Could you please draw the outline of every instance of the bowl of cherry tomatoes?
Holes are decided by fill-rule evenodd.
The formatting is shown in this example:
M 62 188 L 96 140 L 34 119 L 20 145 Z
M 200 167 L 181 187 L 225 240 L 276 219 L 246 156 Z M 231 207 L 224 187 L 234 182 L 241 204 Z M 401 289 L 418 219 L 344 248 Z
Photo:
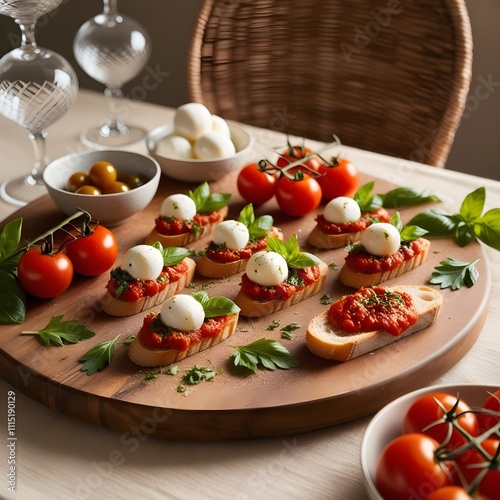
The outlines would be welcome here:
M 137 153 L 125 151 L 89 151 L 66 155 L 51 162 L 44 170 L 43 179 L 49 194 L 53 201 L 65 214 L 70 215 L 81 209 L 90 213 L 93 219 L 106 226 L 111 226 L 123 223 L 132 216 L 146 207 L 151 202 L 157 191 L 161 175 L 160 166 L 155 159 Z
M 373 500 L 419 499 L 440 500 L 464 500 L 473 498 L 489 499 L 500 498 L 500 457 L 500 386 L 465 384 L 432 386 L 409 393 L 388 404 L 373 417 L 364 434 L 361 446 L 361 465 L 368 497 Z

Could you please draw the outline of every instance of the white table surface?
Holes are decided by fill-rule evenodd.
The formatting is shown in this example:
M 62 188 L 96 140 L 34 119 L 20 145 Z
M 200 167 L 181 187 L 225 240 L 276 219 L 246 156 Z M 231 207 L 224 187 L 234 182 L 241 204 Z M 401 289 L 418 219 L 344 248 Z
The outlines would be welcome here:
M 0 378 L 0 498 L 13 499 L 148 499 L 295 499 L 365 499 L 359 459 L 360 443 L 370 417 L 318 431 L 284 438 L 238 442 L 178 442 L 156 439 L 144 434 L 132 437 L 65 416 L 32 400 L 16 389 L 16 492 L 11 494 L 7 488 L 7 393 L 14 389 Z M 403 186 L 429 187 L 450 197 L 458 208 L 465 195 L 482 185 L 487 192 L 486 208 L 500 207 L 500 183 L 469 175 L 428 167 L 353 149 L 344 150 L 360 170 Z M 432 384 L 469 383 L 500 384 L 499 358 L 500 348 L 500 252 L 485 248 L 493 275 L 490 311 L 482 332 L 472 348 L 459 363 Z M 47 154 L 52 158 L 83 149 L 78 140 L 79 131 L 100 121 L 107 114 L 103 95 L 81 90 L 76 103 L 67 115 L 49 129 Z M 0 182 L 31 169 L 33 153 L 25 130 L 0 116 Z M 149 130 L 163 124 L 172 117 L 173 110 L 134 101 L 126 107 L 131 122 L 141 124 Z M 268 147 L 283 144 L 283 135 L 248 127 L 256 141 L 256 155 L 265 154 Z M 0 221 L 18 209 L 0 201 Z M 146 152 L 145 145 L 141 143 L 128 149 Z

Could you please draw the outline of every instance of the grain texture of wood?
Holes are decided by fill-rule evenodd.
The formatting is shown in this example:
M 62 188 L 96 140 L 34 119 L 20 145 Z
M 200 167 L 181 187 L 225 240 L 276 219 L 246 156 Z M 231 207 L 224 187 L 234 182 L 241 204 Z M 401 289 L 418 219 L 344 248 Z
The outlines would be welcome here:
M 486 257 L 476 264 L 481 277 L 472 289 L 443 290 L 443 307 L 435 324 L 427 329 L 379 350 L 342 364 L 321 359 L 309 352 L 305 345 L 305 334 L 309 319 L 326 308 L 319 300 L 323 294 L 335 299 L 352 290 L 339 283 L 338 274 L 346 254 L 346 249 L 324 250 L 307 245 L 308 235 L 315 225 L 315 212 L 299 219 L 283 216 L 274 200 L 255 208 L 256 215 L 271 214 L 286 238 L 296 233 L 303 250 L 313 252 L 331 267 L 323 290 L 305 301 L 269 317 L 253 319 L 241 318 L 233 336 L 227 341 L 178 363 L 179 373 L 171 376 L 159 369 L 141 369 L 129 360 L 123 340 L 138 333 L 144 314 L 122 318 L 112 317 L 103 312 L 99 302 L 105 290 L 108 274 L 93 278 L 76 276 L 70 288 L 60 297 L 50 300 L 29 299 L 27 317 L 23 325 L 1 325 L 0 376 L 30 397 L 62 413 L 126 433 L 139 432 L 171 439 L 202 440 L 228 440 L 283 436 L 326 427 L 375 412 L 394 398 L 430 383 L 458 362 L 478 337 L 487 315 L 491 284 Z M 278 340 L 299 360 L 301 367 L 289 370 L 260 370 L 255 374 L 231 366 L 232 346 L 246 344 L 263 337 Z M 111 228 L 117 238 L 121 257 L 130 246 L 143 242 L 152 229 L 163 198 L 170 193 L 183 192 L 196 187 L 163 178 L 156 197 L 149 206 L 122 225 Z M 437 263 L 449 257 L 469 262 L 484 255 L 477 243 L 461 248 L 449 240 L 433 240 L 427 261 L 416 270 L 387 282 L 388 286 L 426 284 Z M 61 347 L 44 347 L 35 336 L 21 335 L 21 331 L 43 328 L 53 315 L 82 322 L 97 334 L 92 339 Z M 23 217 L 23 238 L 32 238 L 66 218 L 47 196 L 14 213 L 10 218 Z M 81 370 L 80 357 L 94 345 L 120 335 L 114 358 L 107 368 L 91 377 Z M 224 295 L 233 299 L 239 290 L 240 274 L 219 281 L 197 276 L 185 293 L 203 289 L 210 295 Z M 212 381 L 190 386 L 184 394 L 177 392 L 182 373 L 195 365 L 204 366 L 220 372 Z M 237 195 L 235 175 L 229 175 L 212 184 L 212 192 L 232 192 L 228 218 L 236 217 L 246 203 Z M 283 327 L 293 322 L 301 325 L 290 340 L 281 338 L 279 329 L 266 329 L 274 319 Z M 374 192 L 384 193 L 395 186 L 376 178 Z M 403 222 L 429 206 L 401 210 Z M 189 246 L 202 251 L 210 239 L 208 235 Z M 157 373 L 155 380 L 145 381 L 146 375 Z M 363 175 L 362 183 L 373 179 Z

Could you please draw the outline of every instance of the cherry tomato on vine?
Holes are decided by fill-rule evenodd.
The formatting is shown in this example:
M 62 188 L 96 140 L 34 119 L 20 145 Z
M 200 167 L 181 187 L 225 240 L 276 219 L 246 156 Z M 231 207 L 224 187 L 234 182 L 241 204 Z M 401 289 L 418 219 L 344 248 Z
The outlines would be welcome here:
M 283 168 L 290 164 L 295 162 L 300 159 L 309 156 L 314 152 L 311 149 L 304 146 L 293 146 L 289 144 L 287 150 L 281 152 L 276 164 L 279 168 Z M 317 171 L 322 163 L 318 157 L 314 156 L 301 164 L 314 171 Z M 299 164 L 296 168 L 292 167 L 287 173 L 292 174 L 300 168 Z
M 117 241 L 113 233 L 108 229 L 98 224 L 91 230 L 90 234 L 74 239 L 70 236 L 63 242 L 64 251 L 73 264 L 75 272 L 87 276 L 97 276 L 109 270 L 115 262 L 118 255 L 118 246 Z
M 246 201 L 256 205 L 262 204 L 269 200 L 274 196 L 277 179 L 275 173 L 267 173 L 257 163 L 251 163 L 242 168 L 237 177 L 237 187 L 240 194 Z
M 496 425 L 500 422 L 500 416 L 487 415 L 479 413 L 476 415 L 479 425 L 479 429 L 480 433 L 482 433 Z M 495 411 L 500 413 L 500 389 L 495 392 L 487 397 L 482 405 L 482 408 Z M 490 437 L 494 437 L 500 440 L 500 435 L 495 434 Z
M 331 165 L 322 162 L 318 169 L 320 175 L 317 180 L 322 189 L 323 197 L 328 200 L 341 196 L 346 196 L 350 197 L 354 196 L 359 184 L 359 174 L 357 169 L 353 163 L 346 159 L 340 158 L 338 159 L 334 158 Z
M 436 392 L 421 397 L 414 402 L 404 417 L 403 426 L 404 432 L 408 433 L 421 432 L 433 438 L 440 443 L 444 441 L 446 437 L 450 423 L 443 422 L 422 430 L 431 424 L 443 418 L 444 413 L 436 399 L 442 403 L 447 411 L 451 410 L 457 401 L 457 397 L 448 394 Z M 458 422 L 463 429 L 473 436 L 478 436 L 479 430 L 477 419 L 474 413 L 468 412 L 458 418 Z M 466 442 L 466 438 L 456 429 L 454 429 L 451 436 L 448 447 L 455 449 Z M 454 414 L 460 414 L 471 409 L 464 401 L 460 400 Z
M 439 445 L 437 441 L 421 433 L 402 434 L 389 443 L 384 449 L 377 463 L 376 472 L 376 486 L 382 497 L 386 500 L 406 500 L 410 498 L 425 498 L 434 490 L 452 484 L 452 476 L 447 474 L 446 467 L 451 471 L 451 464 L 447 463 L 439 464 L 436 460 L 434 454 Z
M 60 252 L 54 254 L 44 253 L 40 247 L 33 247 L 26 251 L 21 257 L 19 261 L 17 270 L 19 282 L 22 288 L 31 295 L 41 298 L 53 298 L 62 294 L 69 286 L 73 277 L 73 266 L 71 261 L 64 253 Z
M 472 498 L 463 487 L 457 486 L 444 486 L 446 487 L 439 488 L 430 494 L 427 498 L 427 500 L 471 500 Z
M 470 485 L 474 479 L 482 471 L 481 464 L 486 464 L 486 458 L 477 450 L 471 449 L 464 452 L 463 456 L 459 455 L 458 459 L 462 473 L 468 485 Z M 496 459 L 496 466 L 489 470 L 481 480 L 476 491 L 481 494 L 481 499 L 488 500 L 492 500 L 500 498 L 500 457 Z M 484 451 L 489 455 L 489 459 L 494 457 L 500 444 L 500 441 L 493 439 L 486 439 L 481 444 Z
M 284 175 L 281 176 L 277 183 L 275 194 L 277 202 L 281 210 L 286 214 L 291 216 L 300 217 L 305 215 L 316 209 L 320 204 L 322 197 L 322 192 L 318 183 L 314 178 L 307 174 L 301 174 L 300 171 L 295 174 L 295 179 L 290 179 Z

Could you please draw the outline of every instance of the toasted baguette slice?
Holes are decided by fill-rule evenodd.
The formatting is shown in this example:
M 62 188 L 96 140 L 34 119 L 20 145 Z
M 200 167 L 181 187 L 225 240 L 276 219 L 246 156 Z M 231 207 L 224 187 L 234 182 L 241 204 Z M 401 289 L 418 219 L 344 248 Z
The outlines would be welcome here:
M 327 277 L 328 271 L 328 265 L 321 260 L 319 264 L 321 273 L 319 279 L 315 282 L 301 289 L 285 301 L 279 300 L 274 300 L 262 302 L 251 299 L 240 289 L 234 301 L 240 308 L 240 315 L 247 317 L 263 317 L 286 308 L 310 297 L 322 289 Z
M 143 367 L 154 367 L 165 366 L 172 363 L 177 362 L 187 357 L 209 348 L 225 340 L 233 334 L 237 325 L 239 313 L 229 314 L 226 324 L 223 329 L 217 337 L 207 338 L 200 341 L 191 343 L 188 349 L 184 351 L 174 350 L 176 349 L 158 350 L 147 349 L 142 345 L 137 337 L 133 340 L 129 347 L 128 354 L 130 359 L 136 364 Z
M 169 284 L 159 293 L 153 296 L 142 298 L 135 302 L 130 302 L 122 301 L 113 296 L 108 290 L 100 302 L 104 312 L 113 316 L 130 316 L 148 309 L 162 303 L 167 299 L 184 289 L 193 279 L 196 267 L 196 264 L 193 259 L 187 257 L 183 260 L 188 264 L 188 270 L 176 281 Z
M 308 238 L 308 243 L 316 247 L 324 249 L 334 249 L 341 248 L 360 239 L 361 231 L 347 233 L 329 234 L 324 232 L 316 225 L 311 232 Z
M 213 278 L 220 279 L 245 271 L 248 259 L 242 259 L 232 262 L 224 263 L 211 260 L 205 253 L 198 262 L 197 265 L 196 271 L 201 275 L 208 278 Z M 269 236 L 275 237 L 281 240 L 283 239 L 283 234 L 280 229 L 273 227 L 268 233 Z
M 311 352 L 323 358 L 344 362 L 375 350 L 428 327 L 435 321 L 439 313 L 443 300 L 442 295 L 434 289 L 424 286 L 397 286 L 386 288 L 394 292 L 405 292 L 411 295 L 418 313 L 418 320 L 398 337 L 381 330 L 352 334 L 334 328 L 328 318 L 326 310 L 318 315 L 311 319 L 306 334 L 306 345 Z
M 172 246 L 183 247 L 210 234 L 216 225 L 220 223 L 227 216 L 229 208 L 226 206 L 218 210 L 221 215 L 221 219 L 217 222 L 200 227 L 198 234 L 195 234 L 191 232 L 177 235 L 164 235 L 160 233 L 155 229 L 152 230 L 146 238 L 144 242 L 146 244 L 152 244 L 157 241 L 161 243 L 163 247 L 170 247 Z
M 383 282 L 401 275 L 418 267 L 426 260 L 430 246 L 430 241 L 423 238 L 422 239 L 425 245 L 421 253 L 409 260 L 404 262 L 392 270 L 378 273 L 367 274 L 354 271 L 344 264 L 339 274 L 340 281 L 345 285 L 358 289 L 365 286 L 371 286 L 379 284 Z

